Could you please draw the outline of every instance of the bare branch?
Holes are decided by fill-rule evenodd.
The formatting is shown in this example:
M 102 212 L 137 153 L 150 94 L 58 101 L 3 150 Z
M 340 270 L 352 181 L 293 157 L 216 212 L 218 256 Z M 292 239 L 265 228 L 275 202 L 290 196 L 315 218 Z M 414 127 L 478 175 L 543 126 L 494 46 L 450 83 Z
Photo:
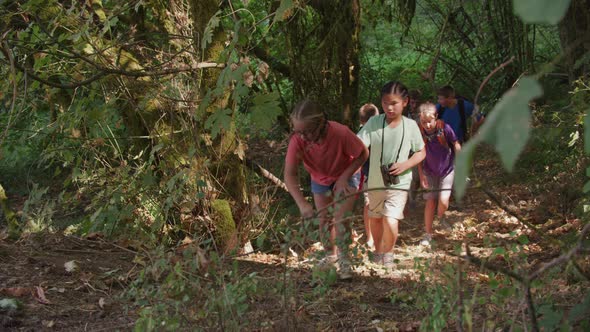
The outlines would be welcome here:
M 90 84 L 104 77 L 111 75 L 118 75 L 137 78 L 144 77 L 157 77 L 186 72 L 194 72 L 201 69 L 212 68 L 224 68 L 225 64 L 221 63 L 207 62 L 202 62 L 192 66 L 185 66 L 155 71 L 147 71 L 143 70 L 133 71 L 129 71 L 122 69 L 115 68 L 101 67 L 94 63 L 90 62 L 99 72 L 83 81 L 74 81 L 70 83 L 62 83 L 58 81 L 45 79 L 33 70 L 24 67 L 19 64 L 18 61 L 14 61 L 14 67 L 29 76 L 33 79 L 43 84 L 54 87 L 64 89 L 73 89 Z M 5 46 L 2 51 L 6 58 L 11 58 Z M 81 57 L 79 57 L 86 62 L 90 61 Z
M 474 99 L 474 105 L 477 105 L 478 99 L 481 92 L 483 88 L 487 83 L 492 76 L 500 70 L 515 60 L 515 56 L 512 56 L 509 60 L 503 63 L 492 71 L 482 82 L 478 90 Z
M 585 225 L 585 226 L 582 230 L 578 241 L 574 247 L 569 251 L 565 253 L 545 264 L 529 275 L 528 279 L 532 281 L 537 278 L 542 274 L 549 269 L 562 264 L 571 260 L 573 256 L 580 252 L 583 248 L 583 240 L 586 235 L 590 232 L 590 222 Z
M 528 279 L 514 272 L 503 267 L 492 264 L 472 255 L 469 249 L 469 245 L 466 245 L 466 256 L 459 256 L 464 259 L 470 263 L 475 265 L 484 267 L 489 270 L 501 273 L 514 279 L 526 285 L 527 280 Z
M 530 289 L 530 285 L 526 283 L 525 288 L 525 295 L 528 308 L 528 312 L 529 318 L 531 322 L 533 331 L 538 332 L 539 328 L 536 316 L 536 312 L 535 308 Z
M 542 232 L 534 225 L 527 221 L 515 211 L 507 206 L 499 197 L 488 189 L 481 185 L 480 189 L 493 201 L 503 210 L 515 218 L 524 225 L 535 231 L 541 237 L 550 242 L 555 243 L 556 241 L 546 235 Z

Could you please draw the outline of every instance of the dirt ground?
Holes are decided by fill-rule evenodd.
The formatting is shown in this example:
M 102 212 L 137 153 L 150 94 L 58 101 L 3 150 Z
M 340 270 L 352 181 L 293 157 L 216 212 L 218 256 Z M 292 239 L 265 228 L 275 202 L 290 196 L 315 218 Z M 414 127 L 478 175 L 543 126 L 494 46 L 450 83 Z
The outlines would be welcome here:
M 23 309 L 15 313 L 0 313 L 0 330 L 11 331 L 102 331 L 129 330 L 135 321 L 133 312 L 127 313 L 118 297 L 128 282 L 127 277 L 133 274 L 135 264 L 133 262 L 134 254 L 122 248 L 118 248 L 99 239 L 91 240 L 48 234 L 38 234 L 14 243 L 0 242 L 0 298 L 15 298 L 22 303 Z
M 301 250 L 297 257 L 290 253 L 285 266 L 285 258 L 275 253 L 256 252 L 237 258 L 241 274 L 254 273 L 261 284 L 259 293 L 250 299 L 246 320 L 248 330 L 296 330 L 417 331 L 428 311 L 415 307 L 416 299 L 427 287 L 442 280 L 422 279 L 423 268 L 417 267 L 416 261 L 429 262 L 429 270 L 443 269 L 446 263 L 457 265 L 459 260 L 455 256 L 454 251 L 466 242 L 475 256 L 489 256 L 497 245 L 515 243 L 518 236 L 527 235 L 531 242 L 523 247 L 528 257 L 528 266 L 510 267 L 529 271 L 559 255 L 558 246 L 542 247 L 540 236 L 494 203 L 492 199 L 480 190 L 470 189 L 461 207 L 454 207 L 448 213 L 452 230 L 443 231 L 437 227 L 432 248 L 426 249 L 418 244 L 423 232 L 423 202 L 420 198 L 400 226 L 400 236 L 395 251 L 397 263 L 393 270 L 385 270 L 365 262 L 367 257 L 359 256 L 353 281 L 337 282 L 319 296 L 312 282 L 313 266 Z M 81 238 L 47 234 L 36 234 L 15 242 L 0 239 L 0 298 L 14 298 L 22 303 L 22 309 L 16 312 L 0 312 L 0 331 L 123 331 L 132 329 L 138 313 L 120 296 L 139 269 L 136 257 L 143 255 L 121 244 L 108 242 L 99 237 Z M 556 238 L 580 228 L 580 222 L 570 214 L 559 214 L 559 201 L 536 197 L 523 185 L 505 185 L 494 190 L 508 207 L 539 227 L 545 235 Z M 571 282 L 556 276 L 554 281 L 556 305 L 567 307 L 588 291 L 589 282 Z M 486 270 L 463 263 L 466 291 L 489 281 Z M 287 292 L 272 292 L 285 278 L 287 272 L 290 284 Z M 586 274 L 590 274 L 590 262 L 587 256 L 577 261 Z M 503 175 L 494 164 L 485 168 L 496 177 Z M 360 214 L 354 226 L 359 233 L 363 233 Z M 522 303 L 504 310 L 523 312 Z M 496 239 L 493 247 L 485 241 L 486 234 Z M 483 321 L 489 318 L 480 312 L 474 319 Z M 499 256 L 495 263 L 501 265 L 505 263 Z M 448 330 L 457 329 L 450 324 Z

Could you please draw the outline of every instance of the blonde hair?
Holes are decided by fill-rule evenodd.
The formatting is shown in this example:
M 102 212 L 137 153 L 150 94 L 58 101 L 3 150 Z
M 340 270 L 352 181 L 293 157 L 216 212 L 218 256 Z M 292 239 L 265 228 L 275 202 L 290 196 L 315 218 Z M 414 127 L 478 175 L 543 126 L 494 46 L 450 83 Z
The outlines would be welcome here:
M 365 123 L 373 116 L 377 115 L 379 113 L 378 109 L 375 105 L 371 103 L 367 103 L 362 106 L 359 111 L 359 118 L 360 122 L 364 124 Z
M 305 122 L 315 121 L 326 118 L 324 112 L 320 110 L 320 108 L 318 104 L 308 99 L 304 99 L 295 105 L 290 115 L 290 120 L 297 120 Z
M 436 107 L 433 103 L 429 102 L 425 102 L 418 107 L 419 114 L 421 119 L 423 118 L 428 120 L 437 118 L 437 112 Z

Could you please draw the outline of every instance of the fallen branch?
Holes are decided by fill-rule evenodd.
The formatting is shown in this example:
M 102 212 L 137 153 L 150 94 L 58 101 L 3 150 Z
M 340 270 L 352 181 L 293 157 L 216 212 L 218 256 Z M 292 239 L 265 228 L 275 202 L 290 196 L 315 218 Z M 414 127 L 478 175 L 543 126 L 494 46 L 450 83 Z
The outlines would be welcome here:
M 529 275 L 528 279 L 531 281 L 539 277 L 543 273 L 549 269 L 562 264 L 571 260 L 573 257 L 584 249 L 583 242 L 584 237 L 590 232 L 590 222 L 585 225 L 580 234 L 580 238 L 574 247 L 569 251 L 561 255 L 547 263 L 543 265 L 535 271 Z
M 269 171 L 267 170 L 257 163 L 251 160 L 246 158 L 245 161 L 246 165 L 264 177 L 269 180 L 277 186 L 287 191 L 287 187 L 285 183 Z
M 527 221 L 521 216 L 510 208 L 503 202 L 501 198 L 494 193 L 487 189 L 483 186 L 481 186 L 480 189 L 483 192 L 499 207 L 507 213 L 516 218 L 520 222 L 524 225 L 533 230 L 540 236 L 549 242 L 556 243 L 556 241 L 546 235 L 542 232 L 534 225 Z

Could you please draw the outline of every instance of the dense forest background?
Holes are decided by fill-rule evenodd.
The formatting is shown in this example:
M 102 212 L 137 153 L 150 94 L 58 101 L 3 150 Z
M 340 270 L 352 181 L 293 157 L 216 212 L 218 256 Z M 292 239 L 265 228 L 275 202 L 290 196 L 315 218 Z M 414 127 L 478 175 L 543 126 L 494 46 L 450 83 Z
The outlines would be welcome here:
M 334 293 L 334 275 L 312 270 L 313 287 L 306 291 L 294 262 L 317 237 L 310 226 L 300 222 L 297 209 L 281 184 L 283 160 L 289 129 L 288 114 L 295 103 L 305 96 L 317 100 L 332 119 L 358 129 L 357 109 L 367 101 L 380 105 L 378 89 L 389 80 L 399 80 L 422 93 L 422 99 L 434 101 L 436 88 L 450 83 L 465 98 L 476 101 L 488 121 L 457 157 L 457 198 L 465 195 L 475 211 L 492 204 L 515 224 L 506 237 L 470 235 L 447 246 L 447 260 L 413 259 L 413 268 L 427 290 L 395 291 L 396 285 L 376 280 L 385 293 L 386 303 L 401 311 L 397 325 L 378 325 L 381 330 L 498 330 L 580 329 L 590 327 L 588 190 L 587 155 L 590 151 L 590 130 L 585 126 L 590 100 L 590 0 L 487 0 L 481 1 L 459 0 L 152 0 L 110 1 L 17 0 L 0 2 L 0 184 L 2 260 L 7 266 L 17 247 L 45 243 L 48 250 L 59 245 L 45 240 L 58 234 L 83 241 L 100 240 L 124 251 L 132 263 L 115 301 L 128 310 L 131 323 L 115 328 L 149 330 L 200 327 L 218 329 L 327 329 L 358 328 L 386 321 L 359 303 L 360 318 L 322 326 L 308 311 L 321 298 L 354 293 Z M 17 294 L 6 284 L 1 304 L 5 327 L 29 326 Z M 261 269 L 238 264 L 233 258 L 245 256 L 244 245 L 256 252 L 275 255 L 283 265 L 268 277 Z M 273 318 L 252 313 L 270 298 L 277 302 Z M 470 253 L 469 237 L 480 238 L 491 251 Z M 470 265 L 482 276 L 478 282 L 468 281 Z M 547 255 L 536 257 L 528 248 L 536 247 Z

